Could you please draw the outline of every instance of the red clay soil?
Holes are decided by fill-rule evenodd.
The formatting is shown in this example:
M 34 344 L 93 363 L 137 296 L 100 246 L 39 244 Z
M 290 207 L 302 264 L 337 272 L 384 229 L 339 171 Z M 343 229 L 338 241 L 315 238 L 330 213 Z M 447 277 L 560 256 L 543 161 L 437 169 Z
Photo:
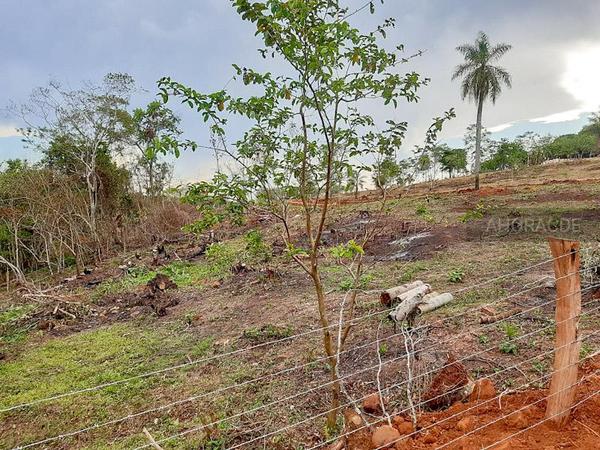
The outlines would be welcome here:
M 581 380 L 576 397 L 576 403 L 590 397 L 574 409 L 567 425 L 560 430 L 550 421 L 540 422 L 544 419 L 547 390 L 543 389 L 529 390 L 502 396 L 500 400 L 496 397 L 489 400 L 481 400 L 465 403 L 459 402 L 444 411 L 425 413 L 418 418 L 418 432 L 412 435 L 405 433 L 402 438 L 388 449 L 425 449 L 474 450 L 489 448 L 495 450 L 549 450 L 566 448 L 591 450 L 600 448 L 600 357 L 585 364 L 580 371 Z M 354 450 L 372 450 L 371 434 L 357 432 L 349 437 L 346 448 Z M 402 423 L 396 417 L 394 423 Z

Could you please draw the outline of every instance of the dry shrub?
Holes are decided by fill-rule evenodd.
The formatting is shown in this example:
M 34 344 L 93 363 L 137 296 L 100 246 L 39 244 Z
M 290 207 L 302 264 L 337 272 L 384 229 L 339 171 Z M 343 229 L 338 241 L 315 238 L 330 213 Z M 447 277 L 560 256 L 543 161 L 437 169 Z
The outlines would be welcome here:
M 134 199 L 134 204 L 137 211 L 130 223 L 125 225 L 123 232 L 125 244 L 129 248 L 137 248 L 167 241 L 176 241 L 188 236 L 181 228 L 199 218 L 199 214 L 193 206 L 181 203 L 179 199 L 166 197 L 160 198 L 150 198 L 140 196 Z

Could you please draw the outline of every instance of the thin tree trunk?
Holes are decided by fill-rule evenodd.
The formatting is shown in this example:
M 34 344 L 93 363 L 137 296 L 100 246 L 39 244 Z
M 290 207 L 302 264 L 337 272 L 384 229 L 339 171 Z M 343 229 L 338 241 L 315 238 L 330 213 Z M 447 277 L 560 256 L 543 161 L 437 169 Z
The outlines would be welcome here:
M 478 190 L 480 189 L 480 179 L 481 157 L 481 140 L 482 120 L 483 98 L 482 96 L 478 101 L 476 128 L 475 158 L 474 170 L 475 176 L 475 189 Z
M 334 347 L 333 339 L 329 327 L 329 322 L 327 318 L 325 294 L 316 260 L 319 256 L 314 254 L 315 261 L 312 262 L 312 275 L 318 302 L 318 307 L 321 325 L 323 329 L 323 340 L 325 352 L 329 360 L 329 365 L 332 384 L 332 395 L 331 410 L 327 415 L 327 425 L 330 430 L 334 430 L 336 425 L 337 419 L 338 409 L 340 405 L 341 386 L 337 371 L 337 365 L 336 350 Z

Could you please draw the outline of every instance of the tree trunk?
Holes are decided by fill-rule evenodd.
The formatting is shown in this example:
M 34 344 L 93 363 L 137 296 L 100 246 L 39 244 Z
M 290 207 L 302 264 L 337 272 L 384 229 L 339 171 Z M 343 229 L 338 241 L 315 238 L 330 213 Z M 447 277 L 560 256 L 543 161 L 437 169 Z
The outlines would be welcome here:
M 339 378 L 337 374 L 337 365 L 336 350 L 334 346 L 333 338 L 329 328 L 329 323 L 326 313 L 326 301 L 324 289 L 322 284 L 316 258 L 319 256 L 314 254 L 310 256 L 313 259 L 312 264 L 311 276 L 313 280 L 317 297 L 320 322 L 323 329 L 323 343 L 329 366 L 332 384 L 332 395 L 331 410 L 327 415 L 327 425 L 330 430 L 334 430 L 336 426 L 337 420 L 338 409 L 340 405 L 341 390 L 341 386 Z
M 154 158 L 151 158 L 148 163 L 149 172 L 148 175 L 148 181 L 149 179 L 148 186 L 147 195 L 154 197 L 156 194 L 156 190 L 154 184 L 155 184 L 154 177 Z
M 476 128 L 475 156 L 474 170 L 475 178 L 475 189 L 478 190 L 480 189 L 480 178 L 481 156 L 481 139 L 482 121 L 483 97 L 481 97 L 478 101 Z

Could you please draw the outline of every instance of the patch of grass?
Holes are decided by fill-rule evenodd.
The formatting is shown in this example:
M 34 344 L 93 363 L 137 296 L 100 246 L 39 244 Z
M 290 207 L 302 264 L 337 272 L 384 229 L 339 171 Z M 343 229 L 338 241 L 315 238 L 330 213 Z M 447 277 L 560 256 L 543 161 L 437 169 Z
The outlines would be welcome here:
M 501 342 L 499 346 L 499 350 L 503 353 L 507 354 L 511 354 L 515 355 L 518 354 L 518 345 L 511 341 L 506 340 Z
M 494 302 L 496 300 L 506 296 L 506 290 L 498 286 L 488 286 L 490 287 L 467 290 L 456 296 L 456 299 L 444 308 L 444 312 L 452 316 L 458 312 L 463 312 L 468 307 L 475 307 L 482 304 L 486 304 Z
M 10 307 L 0 313 L 0 343 L 9 344 L 21 342 L 25 339 L 29 330 L 27 327 L 20 325 L 20 321 L 35 307 L 32 305 L 21 305 Z
M 459 217 L 459 221 L 463 223 L 467 223 L 472 221 L 479 220 L 483 218 L 485 214 L 487 209 L 485 205 L 481 202 L 479 202 L 474 209 L 469 210 Z
M 193 358 L 201 358 L 207 356 L 213 352 L 214 346 L 214 338 L 210 337 L 202 339 L 194 345 L 190 351 L 190 356 Z
M 499 349 L 502 353 L 515 355 L 518 354 L 518 345 L 513 341 L 520 333 L 520 327 L 513 323 L 505 322 L 500 325 L 500 328 L 504 334 L 506 338 L 499 344 Z
M 120 324 L 110 327 L 77 334 L 60 340 L 53 340 L 25 352 L 19 359 L 0 365 L 0 378 L 4 381 L 0 387 L 0 406 L 5 407 L 15 403 L 28 402 L 36 399 L 103 383 L 130 376 L 156 364 L 161 358 L 153 357 L 164 344 L 162 337 L 157 333 Z M 147 381 L 141 380 L 122 387 L 114 387 L 99 391 L 87 398 L 103 401 L 115 395 L 125 395 L 145 385 Z
M 412 281 L 415 277 L 417 273 L 427 270 L 428 268 L 426 264 L 418 261 L 408 265 L 403 272 L 400 278 L 400 283 L 406 283 Z
M 288 326 L 284 327 L 277 326 L 272 324 L 268 324 L 261 327 L 254 327 L 247 329 L 243 332 L 243 337 L 257 343 L 280 339 L 291 336 L 293 332 L 292 328 Z
M 501 331 L 504 333 L 507 338 L 511 340 L 517 337 L 520 333 L 520 327 L 516 324 L 509 322 L 503 322 L 500 326 Z
M 39 344 L 26 350 L 16 359 L 0 364 L 0 409 L 75 390 L 83 389 L 126 378 L 179 363 L 188 355 L 192 358 L 199 358 L 213 352 L 213 341 L 211 337 L 198 341 L 191 335 L 177 336 L 167 330 L 142 328 L 133 324 L 118 324 L 108 327 L 81 333 Z M 69 424 L 68 430 L 106 419 L 149 406 L 148 392 L 162 383 L 161 389 L 179 382 L 187 375 L 183 370 L 169 375 L 168 381 L 161 377 L 141 378 L 95 391 L 33 406 L 26 410 L 17 410 L 4 416 L 8 420 L 23 420 L 22 413 L 37 418 L 26 421 L 36 426 L 19 428 L 19 435 L 8 434 L 0 438 L 0 448 L 11 448 L 19 443 L 54 435 L 65 431 L 65 424 Z M 105 437 L 101 434 L 94 436 L 95 448 Z M 57 409 L 61 411 L 60 416 L 54 413 Z
M 353 279 L 349 277 L 342 279 L 339 284 L 339 289 L 344 292 L 349 291 L 353 289 L 361 289 L 366 290 L 371 282 L 373 281 L 375 275 L 369 274 L 363 274 L 360 278 L 356 284 L 356 286 Z
M 595 349 L 594 348 L 590 343 L 586 342 L 585 342 L 581 345 L 580 352 L 580 359 L 584 359 L 593 353 Z
M 249 258 L 258 262 L 267 262 L 273 258 L 272 248 L 264 242 L 263 234 L 258 230 L 251 230 L 244 236 L 245 250 Z
M 98 286 L 92 295 L 92 299 L 97 299 L 107 295 L 113 295 L 128 291 L 146 283 L 156 276 L 157 272 L 148 270 L 146 267 L 137 267 L 135 268 L 131 268 L 126 276 L 118 279 L 105 281 Z
M 415 211 L 416 215 L 420 217 L 424 220 L 428 222 L 432 222 L 435 220 L 434 219 L 433 215 L 429 209 L 425 204 L 421 203 L 417 207 Z
M 463 281 L 465 274 L 464 270 L 461 268 L 456 268 L 449 271 L 448 276 L 448 281 L 452 283 L 459 283 Z
M 380 355 L 383 356 L 387 354 L 389 350 L 387 343 L 381 343 L 378 350 Z
M 548 370 L 548 366 L 545 362 L 538 360 L 532 362 L 532 367 L 534 371 L 541 375 L 545 374 Z
M 100 298 L 106 295 L 112 295 L 128 291 L 145 284 L 159 273 L 166 275 L 180 287 L 202 285 L 209 281 L 225 279 L 232 275 L 231 268 L 238 262 L 246 262 L 242 242 L 235 240 L 227 242 L 215 243 L 208 247 L 205 258 L 200 261 L 193 263 L 181 261 L 176 261 L 157 270 L 150 270 L 144 267 L 130 269 L 127 275 L 119 279 L 107 281 L 101 284 L 93 294 L 93 298 Z

